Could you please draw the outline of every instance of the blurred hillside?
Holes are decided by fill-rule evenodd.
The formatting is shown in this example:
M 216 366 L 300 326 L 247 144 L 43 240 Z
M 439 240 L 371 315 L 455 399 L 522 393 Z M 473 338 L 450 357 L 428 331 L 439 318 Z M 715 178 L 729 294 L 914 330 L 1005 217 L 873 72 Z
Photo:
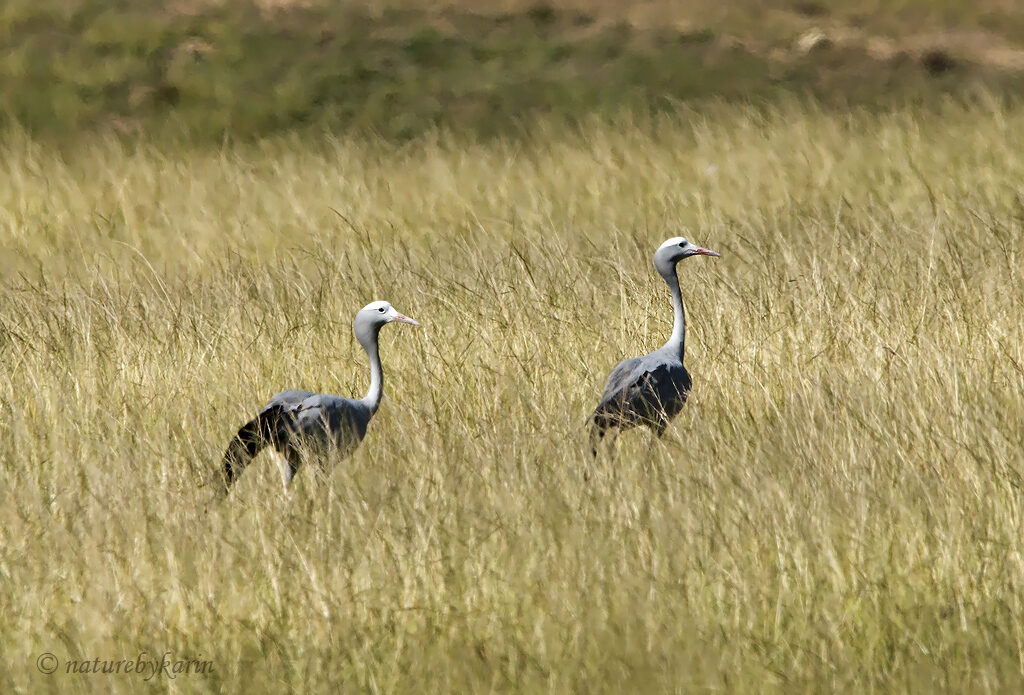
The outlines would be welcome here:
M 878 107 L 909 102 L 933 103 L 948 94 L 967 99 L 981 92 L 1012 96 L 1024 85 L 1024 10 L 1011 0 L 859 0 L 699 0 L 683 3 L 660 0 L 601 0 L 398 2 L 285 0 L 6 0 L 0 8 L 0 111 L 5 124 L 17 123 L 40 135 L 65 136 L 95 130 L 212 140 L 227 136 L 250 138 L 285 131 L 360 130 L 400 139 L 438 126 L 485 136 L 528 127 L 533 114 L 546 114 L 570 120 L 593 114 L 659 110 L 684 102 L 698 107 L 709 100 L 764 101 L 791 94 L 816 99 L 827 107 Z

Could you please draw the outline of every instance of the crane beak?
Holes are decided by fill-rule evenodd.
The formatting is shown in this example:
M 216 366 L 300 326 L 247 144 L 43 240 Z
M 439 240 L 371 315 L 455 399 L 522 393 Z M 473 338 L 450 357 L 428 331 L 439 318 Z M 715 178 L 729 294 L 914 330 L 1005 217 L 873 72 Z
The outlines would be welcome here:
M 419 322 L 409 317 L 402 314 L 396 312 L 392 317 L 392 321 L 402 322 L 414 326 L 420 326 Z
M 719 253 L 705 248 L 699 247 L 695 247 L 693 251 L 693 255 L 702 255 L 714 257 L 719 257 L 722 255 Z

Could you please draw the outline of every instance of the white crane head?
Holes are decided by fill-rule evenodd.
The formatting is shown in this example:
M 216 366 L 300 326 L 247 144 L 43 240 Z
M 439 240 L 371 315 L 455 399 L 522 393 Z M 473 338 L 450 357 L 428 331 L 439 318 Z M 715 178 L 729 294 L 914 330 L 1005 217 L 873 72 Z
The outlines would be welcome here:
M 674 237 L 665 241 L 657 250 L 654 255 L 654 264 L 659 273 L 666 277 L 674 272 L 674 266 L 680 261 L 691 256 L 702 255 L 718 257 L 719 253 L 695 245 L 682 237 Z
M 368 304 L 357 313 L 354 322 L 354 332 L 357 338 L 361 343 L 372 335 L 375 339 L 376 334 L 384 324 L 395 322 L 406 323 L 415 326 L 420 325 L 417 321 L 396 311 L 388 301 L 375 301 Z

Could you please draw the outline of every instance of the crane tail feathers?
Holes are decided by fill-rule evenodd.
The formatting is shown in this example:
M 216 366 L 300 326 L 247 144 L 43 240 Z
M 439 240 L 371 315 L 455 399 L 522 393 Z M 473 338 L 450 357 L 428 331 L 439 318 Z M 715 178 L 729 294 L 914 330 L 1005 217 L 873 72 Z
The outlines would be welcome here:
M 598 452 L 598 448 L 610 424 L 605 416 L 597 409 L 592 415 L 590 419 L 591 426 L 590 435 L 590 446 L 592 455 L 596 458 Z
M 258 453 L 272 442 L 272 422 L 278 413 L 265 411 L 258 416 L 241 427 L 231 441 L 224 455 L 222 462 L 222 473 L 225 490 L 229 489 L 242 473 L 245 468 Z

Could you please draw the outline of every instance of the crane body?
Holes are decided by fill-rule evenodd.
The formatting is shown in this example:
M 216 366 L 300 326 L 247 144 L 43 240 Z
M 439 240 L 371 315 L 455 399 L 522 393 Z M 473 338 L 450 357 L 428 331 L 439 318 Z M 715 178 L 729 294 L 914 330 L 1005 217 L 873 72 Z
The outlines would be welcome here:
M 698 247 L 681 237 L 675 237 L 665 241 L 654 254 L 654 265 L 671 289 L 674 311 L 673 333 L 661 348 L 647 354 L 622 361 L 610 373 L 600 401 L 591 416 L 591 451 L 596 457 L 598 444 L 609 431 L 617 432 L 642 425 L 651 428 L 659 438 L 671 420 L 682 409 L 692 385 L 692 380 L 684 365 L 686 320 L 676 268 L 679 261 L 696 255 L 721 256 L 716 252 Z
M 388 302 L 378 301 L 369 304 L 357 313 L 354 323 L 354 333 L 367 354 L 370 362 L 371 382 L 366 396 L 359 400 L 299 390 L 288 390 L 274 395 L 256 417 L 242 426 L 229 444 L 222 461 L 222 472 L 225 489 L 230 488 L 248 464 L 260 451 L 270 445 L 283 460 L 282 472 L 286 488 L 302 462 L 309 458 L 324 459 L 332 453 L 345 457 L 355 450 L 364 437 L 369 423 L 379 406 L 383 393 L 383 372 L 379 356 L 378 335 L 381 327 L 395 321 L 417 326 L 418 322 L 399 313 Z

